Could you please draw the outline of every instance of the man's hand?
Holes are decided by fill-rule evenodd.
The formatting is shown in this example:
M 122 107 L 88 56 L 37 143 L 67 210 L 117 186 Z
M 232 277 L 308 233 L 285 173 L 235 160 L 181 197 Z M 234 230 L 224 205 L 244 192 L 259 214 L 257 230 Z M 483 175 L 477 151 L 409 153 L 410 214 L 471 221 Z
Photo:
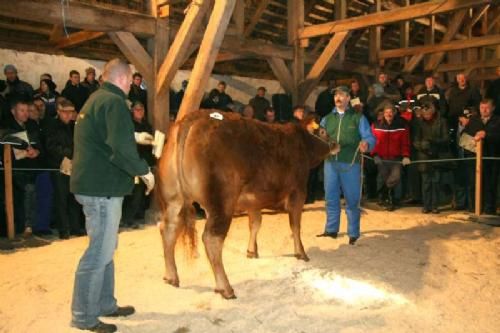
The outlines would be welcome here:
M 374 162 L 377 166 L 378 165 L 382 164 L 382 160 L 377 154 L 374 158 Z
M 362 140 L 359 144 L 359 149 L 361 153 L 364 153 L 368 151 L 369 147 L 368 143 L 366 141 Z
M 143 181 L 146 186 L 146 195 L 150 195 L 148 194 L 153 190 L 155 183 L 155 179 L 153 174 L 150 171 L 145 175 L 140 176 L 141 180 Z
M 26 150 L 26 157 L 32 159 L 36 158 L 40 154 L 39 150 L 32 148 L 34 147 L 29 146 Z
M 154 137 L 150 134 L 146 132 L 134 132 L 134 135 L 136 143 L 142 145 L 152 145 L 154 140 Z
M 485 138 L 486 134 L 484 130 L 480 131 L 478 131 L 474 137 L 475 142 L 476 141 L 479 141 Z
M 402 164 L 403 166 L 407 166 L 407 165 L 411 164 L 411 162 L 410 158 L 406 157 L 405 156 L 402 160 Z

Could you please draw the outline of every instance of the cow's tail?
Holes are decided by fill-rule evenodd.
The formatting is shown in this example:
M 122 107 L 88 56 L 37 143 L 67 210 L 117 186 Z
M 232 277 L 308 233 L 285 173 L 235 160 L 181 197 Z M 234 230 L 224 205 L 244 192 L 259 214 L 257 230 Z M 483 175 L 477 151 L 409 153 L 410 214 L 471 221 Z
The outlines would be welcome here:
M 188 250 L 190 257 L 197 256 L 197 234 L 195 226 L 195 212 L 192 201 L 189 194 L 188 194 L 184 185 L 188 181 L 185 176 L 183 165 L 186 141 L 194 119 L 184 118 L 179 126 L 179 131 L 177 137 L 177 145 L 178 151 L 176 164 L 179 180 L 179 186 L 182 194 L 181 194 L 184 199 L 183 206 L 179 217 L 182 222 L 181 227 L 181 233 L 184 245 Z

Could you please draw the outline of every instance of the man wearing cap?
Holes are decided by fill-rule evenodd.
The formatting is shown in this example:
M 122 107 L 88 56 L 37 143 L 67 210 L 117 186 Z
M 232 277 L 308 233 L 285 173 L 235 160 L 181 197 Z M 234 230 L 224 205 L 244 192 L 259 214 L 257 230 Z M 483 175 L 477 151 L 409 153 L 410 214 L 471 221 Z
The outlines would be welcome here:
M 81 83 L 82 86 L 86 88 L 89 92 L 89 94 L 91 94 L 97 90 L 100 86 L 98 82 L 96 80 L 96 72 L 94 68 L 93 67 L 89 67 L 85 70 L 86 74 L 85 79 Z
M 422 104 L 422 118 L 416 125 L 413 145 L 417 151 L 417 160 L 428 160 L 449 157 L 449 143 L 448 128 L 446 122 L 436 111 L 433 103 Z M 447 164 L 437 163 L 418 163 L 418 168 L 421 173 L 422 181 L 422 185 L 423 213 L 439 213 L 438 207 L 440 202 L 439 191 L 439 187 L 441 175 L 441 169 Z
M 329 157 L 324 164 L 324 175 L 326 210 L 327 219 L 324 233 L 317 236 L 336 238 L 339 232 L 340 220 L 340 194 L 342 189 L 346 202 L 346 212 L 348 223 L 349 244 L 354 245 L 360 234 L 360 217 L 361 177 L 360 158 L 361 154 L 372 150 L 375 145 L 376 140 L 371 131 L 370 125 L 364 115 L 353 110 L 350 105 L 350 93 L 348 87 L 340 86 L 334 89 L 334 102 L 335 106 L 332 111 L 321 120 L 321 127 L 325 129 L 330 137 L 340 146 L 340 151 L 335 155 Z
M 257 94 L 254 98 L 250 99 L 249 104 L 254 108 L 255 114 L 255 118 L 262 121 L 265 121 L 265 111 L 269 106 L 270 108 L 270 102 L 265 97 L 266 92 L 266 88 L 262 86 L 257 89 Z
M 8 92 L 5 96 L 9 104 L 10 104 L 17 100 L 22 100 L 26 101 L 31 100 L 34 94 L 33 87 L 28 83 L 19 79 L 17 69 L 13 64 L 9 64 L 4 67 L 4 73 L 6 77 L 6 83 L 8 88 Z

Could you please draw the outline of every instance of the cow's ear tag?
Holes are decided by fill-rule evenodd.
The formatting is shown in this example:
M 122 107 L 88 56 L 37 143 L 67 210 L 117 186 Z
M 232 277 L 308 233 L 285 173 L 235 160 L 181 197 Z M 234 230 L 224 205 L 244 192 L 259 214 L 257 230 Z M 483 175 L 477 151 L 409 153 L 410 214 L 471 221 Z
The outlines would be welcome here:
M 214 119 L 221 120 L 225 119 L 224 118 L 222 114 L 218 112 L 212 112 L 211 114 L 210 112 L 210 117 Z

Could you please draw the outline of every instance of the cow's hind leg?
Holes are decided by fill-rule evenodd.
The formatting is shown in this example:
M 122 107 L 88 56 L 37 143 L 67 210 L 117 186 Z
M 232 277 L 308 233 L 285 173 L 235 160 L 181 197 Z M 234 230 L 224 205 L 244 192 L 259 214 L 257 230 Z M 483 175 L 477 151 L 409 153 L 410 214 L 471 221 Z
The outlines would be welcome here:
M 309 261 L 309 259 L 305 252 L 301 239 L 301 220 L 302 210 L 304 203 L 305 197 L 297 195 L 293 195 L 289 203 L 289 219 L 291 230 L 293 235 L 294 243 L 294 254 L 296 258 L 305 261 Z
M 215 214 L 208 210 L 207 222 L 202 236 L 207 256 L 210 262 L 215 278 L 216 285 L 215 292 L 220 293 L 224 298 L 229 299 L 236 298 L 234 291 L 229 282 L 223 265 L 222 256 L 223 243 L 228 232 L 232 217 L 231 214 L 225 214 L 221 215 Z
M 257 235 L 261 225 L 262 217 L 260 209 L 253 211 L 248 211 L 249 220 L 249 224 L 250 234 L 248 247 L 247 252 L 247 258 L 259 258 L 258 252 L 257 239 Z
M 171 202 L 168 207 L 163 221 L 160 225 L 160 231 L 162 238 L 165 262 L 165 270 L 164 281 L 178 288 L 179 282 L 175 260 L 175 248 L 177 240 L 182 230 L 182 227 L 191 222 L 188 219 L 194 218 L 191 206 L 176 202 Z

